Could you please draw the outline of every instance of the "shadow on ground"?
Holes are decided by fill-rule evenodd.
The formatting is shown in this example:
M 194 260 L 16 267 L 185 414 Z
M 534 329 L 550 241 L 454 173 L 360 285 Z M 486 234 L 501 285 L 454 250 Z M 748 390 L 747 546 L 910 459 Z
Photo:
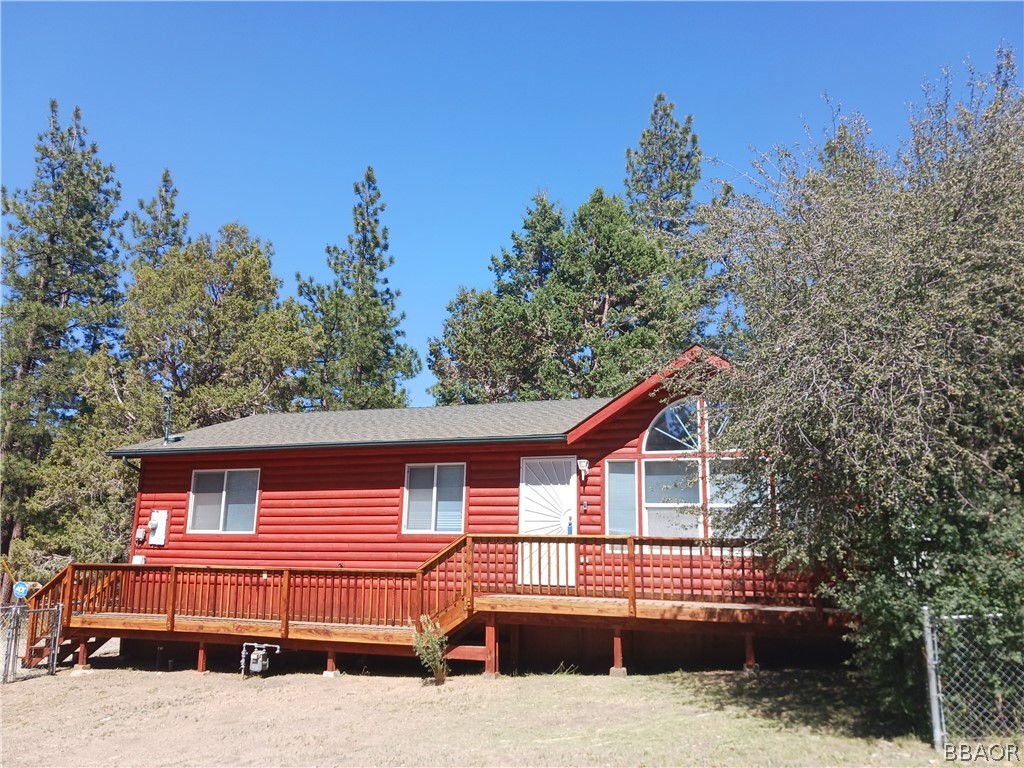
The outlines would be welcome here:
M 680 672 L 668 677 L 691 702 L 695 702 L 714 710 L 738 709 L 771 719 L 788 728 L 802 728 L 863 738 L 892 738 L 906 735 L 906 731 L 885 723 L 860 692 L 858 681 L 852 672 L 846 669 L 781 669 L 749 674 L 737 672 Z

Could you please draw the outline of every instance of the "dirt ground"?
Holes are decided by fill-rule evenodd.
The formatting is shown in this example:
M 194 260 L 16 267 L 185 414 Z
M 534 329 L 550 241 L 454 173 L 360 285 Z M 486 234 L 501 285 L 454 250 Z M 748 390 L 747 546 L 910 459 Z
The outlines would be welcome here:
M 691 672 L 619 678 L 573 674 L 528 675 L 487 680 L 472 671 L 453 676 L 441 687 L 426 684 L 423 675 L 408 667 L 328 678 L 313 670 L 272 669 L 268 676 L 243 679 L 228 667 L 203 675 L 191 670 L 160 672 L 131 669 L 113 659 L 98 660 L 89 674 L 63 669 L 56 675 L 23 680 L 2 687 L 2 750 L 0 764 L 7 768 L 26 766 L 353 766 L 488 766 L 495 765 L 620 766 L 702 766 L 939 765 L 940 757 L 919 740 L 881 738 L 842 705 L 843 680 L 834 672 L 763 672 L 752 679 L 738 672 Z

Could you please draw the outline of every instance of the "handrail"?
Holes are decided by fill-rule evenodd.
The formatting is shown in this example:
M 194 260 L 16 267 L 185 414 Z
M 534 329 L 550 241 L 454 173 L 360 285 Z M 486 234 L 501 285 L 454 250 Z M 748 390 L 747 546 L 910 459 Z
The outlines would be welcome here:
M 470 537 L 464 534 L 417 568 L 417 590 L 418 594 L 417 613 L 413 618 L 415 626 L 419 631 L 421 614 L 425 614 L 441 624 L 443 631 L 447 632 L 462 623 L 469 615 L 473 583 L 466 578 L 466 554 Z
M 70 564 L 63 568 L 42 587 L 25 600 L 30 610 L 37 611 L 63 602 L 62 595 L 66 579 L 71 568 Z M 29 623 L 26 642 L 26 652 L 33 648 L 42 638 L 50 635 L 50 627 L 48 622 L 40 620 L 40 614 L 34 613 Z M 66 607 L 62 617 L 62 623 L 68 620 Z
M 74 614 L 109 613 L 164 618 L 161 626 L 170 631 L 195 619 L 221 619 L 275 623 L 283 639 L 299 624 L 415 627 L 424 613 L 440 623 L 448 633 L 473 617 L 477 595 L 535 595 L 624 600 L 628 617 L 637 617 L 637 601 L 685 601 L 815 605 L 816 575 L 794 569 L 775 569 L 770 559 L 758 551 L 756 542 L 738 538 L 694 539 L 631 536 L 482 534 L 463 534 L 414 569 L 364 569 L 251 566 L 92 564 L 71 564 L 33 596 L 33 603 L 57 599 L 65 603 L 65 628 Z
M 43 597 L 53 590 L 59 588 L 63 583 L 64 578 L 70 566 L 66 565 L 44 585 L 30 596 L 25 599 L 31 610 L 40 607 L 38 603 Z
M 464 534 L 452 542 L 438 553 L 425 561 L 415 570 L 420 571 L 425 571 L 433 567 L 439 561 L 447 558 L 463 544 L 464 544 L 468 537 L 468 534 Z

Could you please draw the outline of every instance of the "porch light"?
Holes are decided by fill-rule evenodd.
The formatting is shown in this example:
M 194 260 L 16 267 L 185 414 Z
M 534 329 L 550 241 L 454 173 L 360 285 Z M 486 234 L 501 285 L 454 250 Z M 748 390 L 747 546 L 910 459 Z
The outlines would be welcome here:
M 585 459 L 578 459 L 577 464 L 581 477 L 581 482 L 585 482 L 589 469 L 589 460 Z

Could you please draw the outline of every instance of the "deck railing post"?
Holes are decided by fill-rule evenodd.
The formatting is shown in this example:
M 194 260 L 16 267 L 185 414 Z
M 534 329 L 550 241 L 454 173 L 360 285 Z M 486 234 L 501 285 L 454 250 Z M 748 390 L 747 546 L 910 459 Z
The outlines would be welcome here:
M 628 615 L 633 619 L 636 615 L 636 562 L 635 539 L 633 536 L 627 538 L 627 563 L 628 585 Z
M 422 570 L 418 569 L 416 573 L 416 586 L 415 607 L 414 624 L 417 632 L 422 632 L 422 626 L 421 617 L 423 614 L 424 601 L 423 597 L 424 585 L 424 575 Z
M 472 615 L 474 608 L 474 592 L 475 592 L 473 563 L 474 552 L 473 537 L 467 537 L 464 553 L 464 594 L 466 598 L 466 607 L 468 615 Z
M 166 605 L 166 626 L 168 631 L 174 631 L 175 613 L 176 592 L 177 570 L 176 566 L 172 565 L 169 572 Z
M 280 608 L 281 620 L 280 635 L 282 639 L 288 638 L 289 628 L 290 588 L 290 569 L 285 569 L 282 575 L 280 601 Z
M 62 601 L 64 608 L 62 615 L 62 624 L 65 629 L 69 629 L 73 612 L 72 603 L 75 568 L 75 564 L 69 564 L 67 568 L 65 580 L 62 590 Z

